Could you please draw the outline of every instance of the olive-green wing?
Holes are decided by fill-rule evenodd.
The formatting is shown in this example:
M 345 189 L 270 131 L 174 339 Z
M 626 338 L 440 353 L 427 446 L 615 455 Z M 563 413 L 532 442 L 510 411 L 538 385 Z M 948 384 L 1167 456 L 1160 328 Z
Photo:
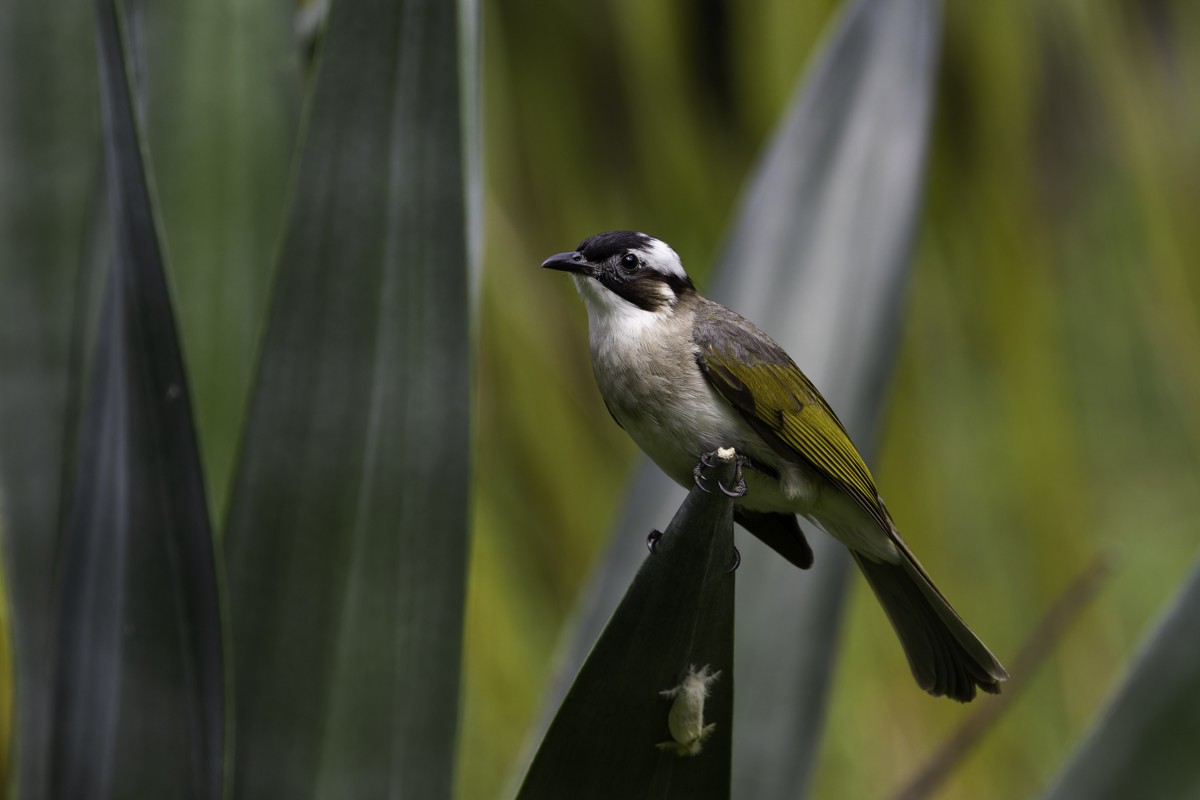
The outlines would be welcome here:
M 707 303 L 697 316 L 694 335 L 698 350 L 696 358 L 702 372 L 718 392 L 741 412 L 754 429 L 782 456 L 807 462 L 865 509 L 887 533 L 893 530 L 888 514 L 879 498 L 870 473 L 839 420 L 822 396 L 781 347 L 755 326 L 722 306 Z

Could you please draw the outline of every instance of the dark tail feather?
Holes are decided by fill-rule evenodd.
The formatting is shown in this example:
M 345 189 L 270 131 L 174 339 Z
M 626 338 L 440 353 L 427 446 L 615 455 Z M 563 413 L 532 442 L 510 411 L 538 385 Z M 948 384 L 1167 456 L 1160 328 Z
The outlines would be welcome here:
M 738 506 L 734 506 L 734 518 L 736 522 L 792 563 L 802 569 L 809 569 L 813 563 L 813 552 L 800 527 L 795 514 L 750 511 Z
M 976 688 L 995 694 L 1000 692 L 1000 683 L 1009 677 L 1001 664 L 967 626 L 932 583 L 922 569 L 902 547 L 900 564 L 876 562 L 853 552 L 854 557 L 889 618 L 900 640 L 918 685 L 932 695 L 950 697 L 961 702 L 968 702 L 976 696 Z

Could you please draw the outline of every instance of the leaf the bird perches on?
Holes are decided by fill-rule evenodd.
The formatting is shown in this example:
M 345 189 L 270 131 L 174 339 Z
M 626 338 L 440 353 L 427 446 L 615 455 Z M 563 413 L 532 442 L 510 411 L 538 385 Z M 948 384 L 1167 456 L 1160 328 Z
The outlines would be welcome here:
M 712 458 L 664 533 L 655 535 L 652 548 L 576 678 L 538 750 L 520 791 L 521 800 L 550 797 L 600 798 L 646 796 L 661 798 L 726 798 L 730 796 L 733 691 L 733 621 L 736 553 L 732 545 L 733 500 L 715 487 L 736 485 L 732 451 L 718 451 L 721 455 Z M 689 705 L 701 741 L 683 743 L 685 749 L 658 746 L 667 741 L 678 742 L 676 725 L 669 723 L 680 692 L 664 698 L 662 689 L 684 686 L 697 670 L 709 677 L 703 702 Z

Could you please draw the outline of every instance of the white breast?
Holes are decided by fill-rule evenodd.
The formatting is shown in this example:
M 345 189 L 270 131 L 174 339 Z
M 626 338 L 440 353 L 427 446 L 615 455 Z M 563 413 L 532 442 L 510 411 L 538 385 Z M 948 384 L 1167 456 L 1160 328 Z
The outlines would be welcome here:
M 683 306 L 649 312 L 627 303 L 585 277 L 576 279 L 588 307 L 590 348 L 595 379 L 609 409 L 632 439 L 667 475 L 684 487 L 692 486 L 692 472 L 700 456 L 719 447 L 732 447 L 783 474 L 788 497 L 778 482 L 756 473 L 748 476 L 751 490 L 743 501 L 749 508 L 799 512 L 809 492 L 809 482 L 792 466 L 782 462 L 741 417 L 707 382 L 695 360 L 697 350 L 693 338 L 693 309 Z

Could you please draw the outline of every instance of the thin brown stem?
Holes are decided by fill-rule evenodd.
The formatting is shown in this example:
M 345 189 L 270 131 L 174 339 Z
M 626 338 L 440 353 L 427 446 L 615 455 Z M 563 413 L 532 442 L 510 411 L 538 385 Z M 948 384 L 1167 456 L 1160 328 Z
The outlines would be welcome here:
M 1011 672 L 1017 678 L 1006 685 L 1006 691 L 989 702 L 980 704 L 913 778 L 894 796 L 896 800 L 922 800 L 931 797 L 934 793 L 1030 682 L 1030 677 L 1042 665 L 1070 627 L 1094 598 L 1112 571 L 1112 559 L 1108 552 L 1101 552 L 1066 589 L 1033 631 L 1013 661 Z

